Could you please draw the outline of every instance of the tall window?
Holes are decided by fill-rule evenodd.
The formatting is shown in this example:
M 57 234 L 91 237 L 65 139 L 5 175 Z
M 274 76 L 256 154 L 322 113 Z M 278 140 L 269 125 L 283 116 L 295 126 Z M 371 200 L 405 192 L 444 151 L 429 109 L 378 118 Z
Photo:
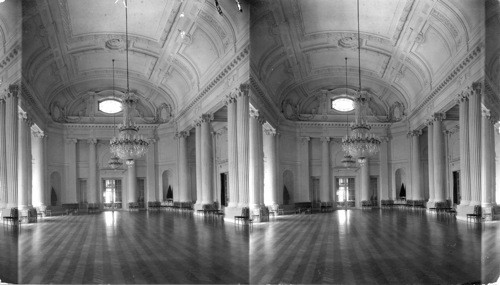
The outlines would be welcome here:
M 111 179 L 107 180 L 104 180 L 104 186 L 103 197 L 104 203 L 121 203 L 122 199 L 121 190 L 121 180 L 118 180 Z
M 337 185 L 337 189 L 336 193 L 337 197 L 337 202 L 341 205 L 345 205 L 354 206 L 355 196 L 355 191 L 354 178 L 344 177 L 340 177 L 336 179 Z

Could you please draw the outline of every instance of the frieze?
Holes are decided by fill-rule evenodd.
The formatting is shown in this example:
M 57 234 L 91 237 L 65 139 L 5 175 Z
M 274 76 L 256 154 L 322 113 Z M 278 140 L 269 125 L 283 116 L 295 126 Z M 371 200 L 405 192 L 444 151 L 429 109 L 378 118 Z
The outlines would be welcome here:
M 393 44 L 395 47 L 400 37 L 403 30 L 409 14 L 413 6 L 414 2 L 414 0 L 407 0 L 401 16 L 397 25 L 395 33 L 393 36 L 393 40 L 394 40 Z

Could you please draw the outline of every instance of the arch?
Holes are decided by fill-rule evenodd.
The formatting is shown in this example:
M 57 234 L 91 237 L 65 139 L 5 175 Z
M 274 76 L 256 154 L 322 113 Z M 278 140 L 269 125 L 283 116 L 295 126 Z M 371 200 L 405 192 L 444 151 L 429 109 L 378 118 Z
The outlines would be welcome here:
M 406 193 L 406 189 L 405 184 L 406 183 L 405 178 L 405 170 L 404 168 L 400 168 L 395 171 L 395 183 L 396 189 L 395 187 L 396 193 L 396 197 L 399 201 L 402 197 L 406 198 L 406 194 L 405 195 L 401 195 L 401 190 L 404 189 Z
M 161 197 L 161 201 L 167 201 L 167 199 L 172 199 L 172 201 L 174 197 L 173 194 L 173 189 L 171 185 L 173 181 L 172 176 L 172 172 L 169 170 L 165 170 L 162 174 L 162 186 Z
M 286 205 L 293 204 L 294 202 L 294 183 L 293 172 L 289 170 L 285 170 L 283 173 L 283 188 L 282 192 L 283 204 Z
M 56 171 L 55 171 L 51 173 L 50 178 L 50 191 L 48 196 L 50 200 L 50 205 L 52 206 L 61 205 L 61 175 Z

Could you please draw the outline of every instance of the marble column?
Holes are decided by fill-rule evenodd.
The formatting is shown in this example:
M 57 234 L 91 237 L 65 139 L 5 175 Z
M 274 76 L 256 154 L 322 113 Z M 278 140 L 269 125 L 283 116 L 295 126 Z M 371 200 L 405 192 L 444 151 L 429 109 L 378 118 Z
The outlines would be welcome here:
M 492 144 L 491 138 L 493 134 L 494 130 L 494 120 L 493 122 L 489 111 L 483 110 L 482 114 L 481 129 L 482 136 L 481 153 L 481 203 L 482 207 L 490 207 L 496 203 L 492 198 L 493 189 L 492 170 L 492 164 L 491 160 L 495 160 L 495 150 Z
M 7 174 L 6 153 L 6 140 L 5 119 L 5 115 L 6 111 L 5 106 L 5 99 L 0 97 L 0 210 L 6 207 L 8 202 L 7 183 Z
M 227 121 L 228 127 L 228 176 L 229 200 L 228 207 L 237 207 L 239 199 L 238 182 L 238 154 L 237 131 L 237 108 L 236 97 L 232 96 L 228 96 L 226 101 L 228 117 Z
M 23 112 L 19 112 L 18 129 L 18 206 L 19 210 L 23 210 L 29 208 L 29 197 L 31 190 L 31 186 L 29 182 L 32 179 L 29 179 L 31 163 L 31 133 L 30 129 L 32 124 L 33 124 L 26 114 Z
M 6 113 L 5 111 L 6 155 L 7 181 L 8 196 L 7 208 L 18 207 L 18 89 L 19 89 L 17 85 L 9 85 L 9 91 L 6 96 L 5 102 Z
M 433 207 L 435 206 L 433 204 L 435 200 L 434 182 L 435 184 L 434 177 L 434 153 L 433 140 L 434 142 L 433 135 L 434 134 L 433 127 L 433 121 L 432 119 L 427 121 L 428 145 L 428 169 L 429 191 L 429 195 L 428 208 Z
M 481 131 L 481 87 L 480 83 L 473 83 L 471 92 L 469 92 L 469 142 L 470 164 L 470 183 L 471 197 L 470 206 L 481 205 L 481 138 L 482 140 Z
M 300 163 L 300 172 L 299 176 L 300 180 L 300 190 L 297 195 L 295 193 L 290 196 L 294 197 L 294 202 L 309 202 L 310 200 L 309 196 L 310 190 L 310 157 L 309 153 L 310 137 L 300 137 L 300 147 L 299 151 Z
M 201 161 L 202 195 L 202 204 L 208 204 L 212 205 L 214 201 L 213 188 L 213 161 L 212 148 L 211 125 L 210 121 L 214 119 L 212 114 L 204 114 L 201 118 Z
M 265 171 L 264 176 L 264 188 L 266 200 L 269 203 L 267 204 L 277 208 L 278 204 L 277 169 L 277 163 L 276 142 L 277 134 L 275 130 L 268 129 L 264 131 L 265 135 L 263 140 L 264 146 L 265 166 L 264 167 Z
M 422 133 L 422 130 L 415 130 L 411 132 L 412 142 L 412 158 L 411 162 L 412 162 L 411 166 L 412 178 L 412 200 L 424 200 L 423 189 L 421 186 L 421 168 L 420 153 L 420 149 L 419 138 Z
M 380 165 L 379 168 L 379 173 L 380 177 L 379 182 L 380 192 L 380 200 L 389 200 L 389 183 L 388 150 L 388 139 L 387 137 L 383 137 L 382 136 L 381 141 L 379 156 Z
M 367 156 L 366 161 L 363 165 L 360 166 L 360 174 L 361 198 L 361 202 L 365 201 L 369 201 L 371 200 L 369 188 L 369 168 L 368 170 L 369 164 L 369 159 Z
M 77 165 L 76 167 L 77 155 L 76 146 L 79 140 L 72 138 L 66 139 L 65 159 L 66 169 L 65 173 L 66 187 L 62 192 L 62 196 L 61 203 L 77 203 L 77 194 L 76 190 L 77 180 L 76 181 L 77 173 Z
M 46 135 L 42 132 L 33 132 L 33 154 L 34 158 L 33 171 L 33 206 L 38 207 L 45 207 L 45 196 L 46 192 L 45 185 L 45 147 L 45 143 Z
M 179 142 L 179 159 L 178 170 L 179 176 L 178 174 L 179 180 L 179 202 L 187 202 L 191 201 L 190 189 L 188 188 L 189 170 L 188 165 L 187 142 L 187 137 L 189 136 L 189 132 L 180 132 L 176 135 Z
M 261 192 L 263 191 L 263 187 L 262 183 L 263 181 L 261 173 L 264 170 L 261 166 L 261 162 L 263 161 L 262 140 L 262 125 L 263 121 L 258 112 L 259 111 L 250 111 L 249 128 L 249 174 L 248 172 L 249 180 L 249 189 L 250 207 L 254 209 L 256 208 L 259 209 L 263 201 L 261 199 L 262 197 Z
M 379 159 L 380 163 L 379 172 L 380 177 L 379 181 L 380 189 L 380 200 L 389 200 L 389 166 L 388 149 L 388 145 L 389 139 L 386 137 L 381 137 L 382 142 L 380 145 Z
M 147 193 L 145 196 L 145 202 L 159 201 L 159 194 L 157 190 L 156 167 L 156 159 L 157 155 L 156 150 L 156 139 L 152 137 L 149 141 L 149 147 L 148 151 L 146 155 L 146 173 Z
M 98 190 L 97 181 L 97 165 L 96 150 L 97 140 L 94 138 L 86 140 L 89 146 L 89 170 L 87 187 L 87 191 L 86 195 L 88 203 L 97 203 L 97 188 Z
M 331 192 L 330 185 L 330 147 L 329 143 L 330 141 L 330 137 L 321 137 L 322 147 L 322 161 L 321 182 L 320 199 L 321 203 L 327 203 L 331 202 L 330 195 L 330 190 Z
M 238 158 L 238 186 L 239 194 L 238 196 L 239 200 L 238 207 L 249 207 L 249 88 L 248 84 L 241 84 L 239 92 L 237 94 L 237 136 Z
M 196 120 L 195 123 L 195 137 L 196 159 L 196 192 L 197 196 L 196 205 L 197 205 L 196 210 L 201 209 L 201 206 L 203 202 L 202 187 L 202 176 L 201 153 L 201 146 L 202 148 L 201 139 L 201 120 Z
M 461 197 L 460 206 L 467 206 L 470 202 L 471 197 L 470 184 L 470 160 L 469 137 L 469 105 L 468 98 L 465 94 L 461 94 L 458 101 L 459 103 L 459 129 L 460 151 L 460 189 Z
M 138 202 L 137 191 L 137 182 L 136 167 L 136 163 L 127 166 L 127 179 L 128 199 L 128 203 L 134 202 Z
M 433 149 L 434 155 L 433 159 L 434 167 L 434 202 L 444 202 L 446 198 L 445 195 L 445 168 L 443 135 L 442 121 L 445 117 L 443 112 L 434 114 L 433 135 Z

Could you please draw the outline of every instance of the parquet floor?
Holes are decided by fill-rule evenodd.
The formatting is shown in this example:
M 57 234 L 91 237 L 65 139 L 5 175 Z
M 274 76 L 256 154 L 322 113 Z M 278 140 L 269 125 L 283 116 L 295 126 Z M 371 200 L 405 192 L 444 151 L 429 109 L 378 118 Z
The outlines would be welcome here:
M 3 282 L 20 283 L 187 283 L 239 283 L 264 284 L 271 283 L 390 284 L 456 284 L 472 282 L 486 283 L 496 281 L 500 274 L 500 222 L 484 225 L 461 222 L 441 215 L 395 210 L 341 210 L 331 213 L 281 216 L 265 224 L 255 224 L 252 228 L 208 220 L 193 215 L 182 215 L 171 212 L 106 212 L 97 214 L 46 218 L 36 224 L 22 225 L 20 232 L 5 224 L 0 231 L 0 278 Z

